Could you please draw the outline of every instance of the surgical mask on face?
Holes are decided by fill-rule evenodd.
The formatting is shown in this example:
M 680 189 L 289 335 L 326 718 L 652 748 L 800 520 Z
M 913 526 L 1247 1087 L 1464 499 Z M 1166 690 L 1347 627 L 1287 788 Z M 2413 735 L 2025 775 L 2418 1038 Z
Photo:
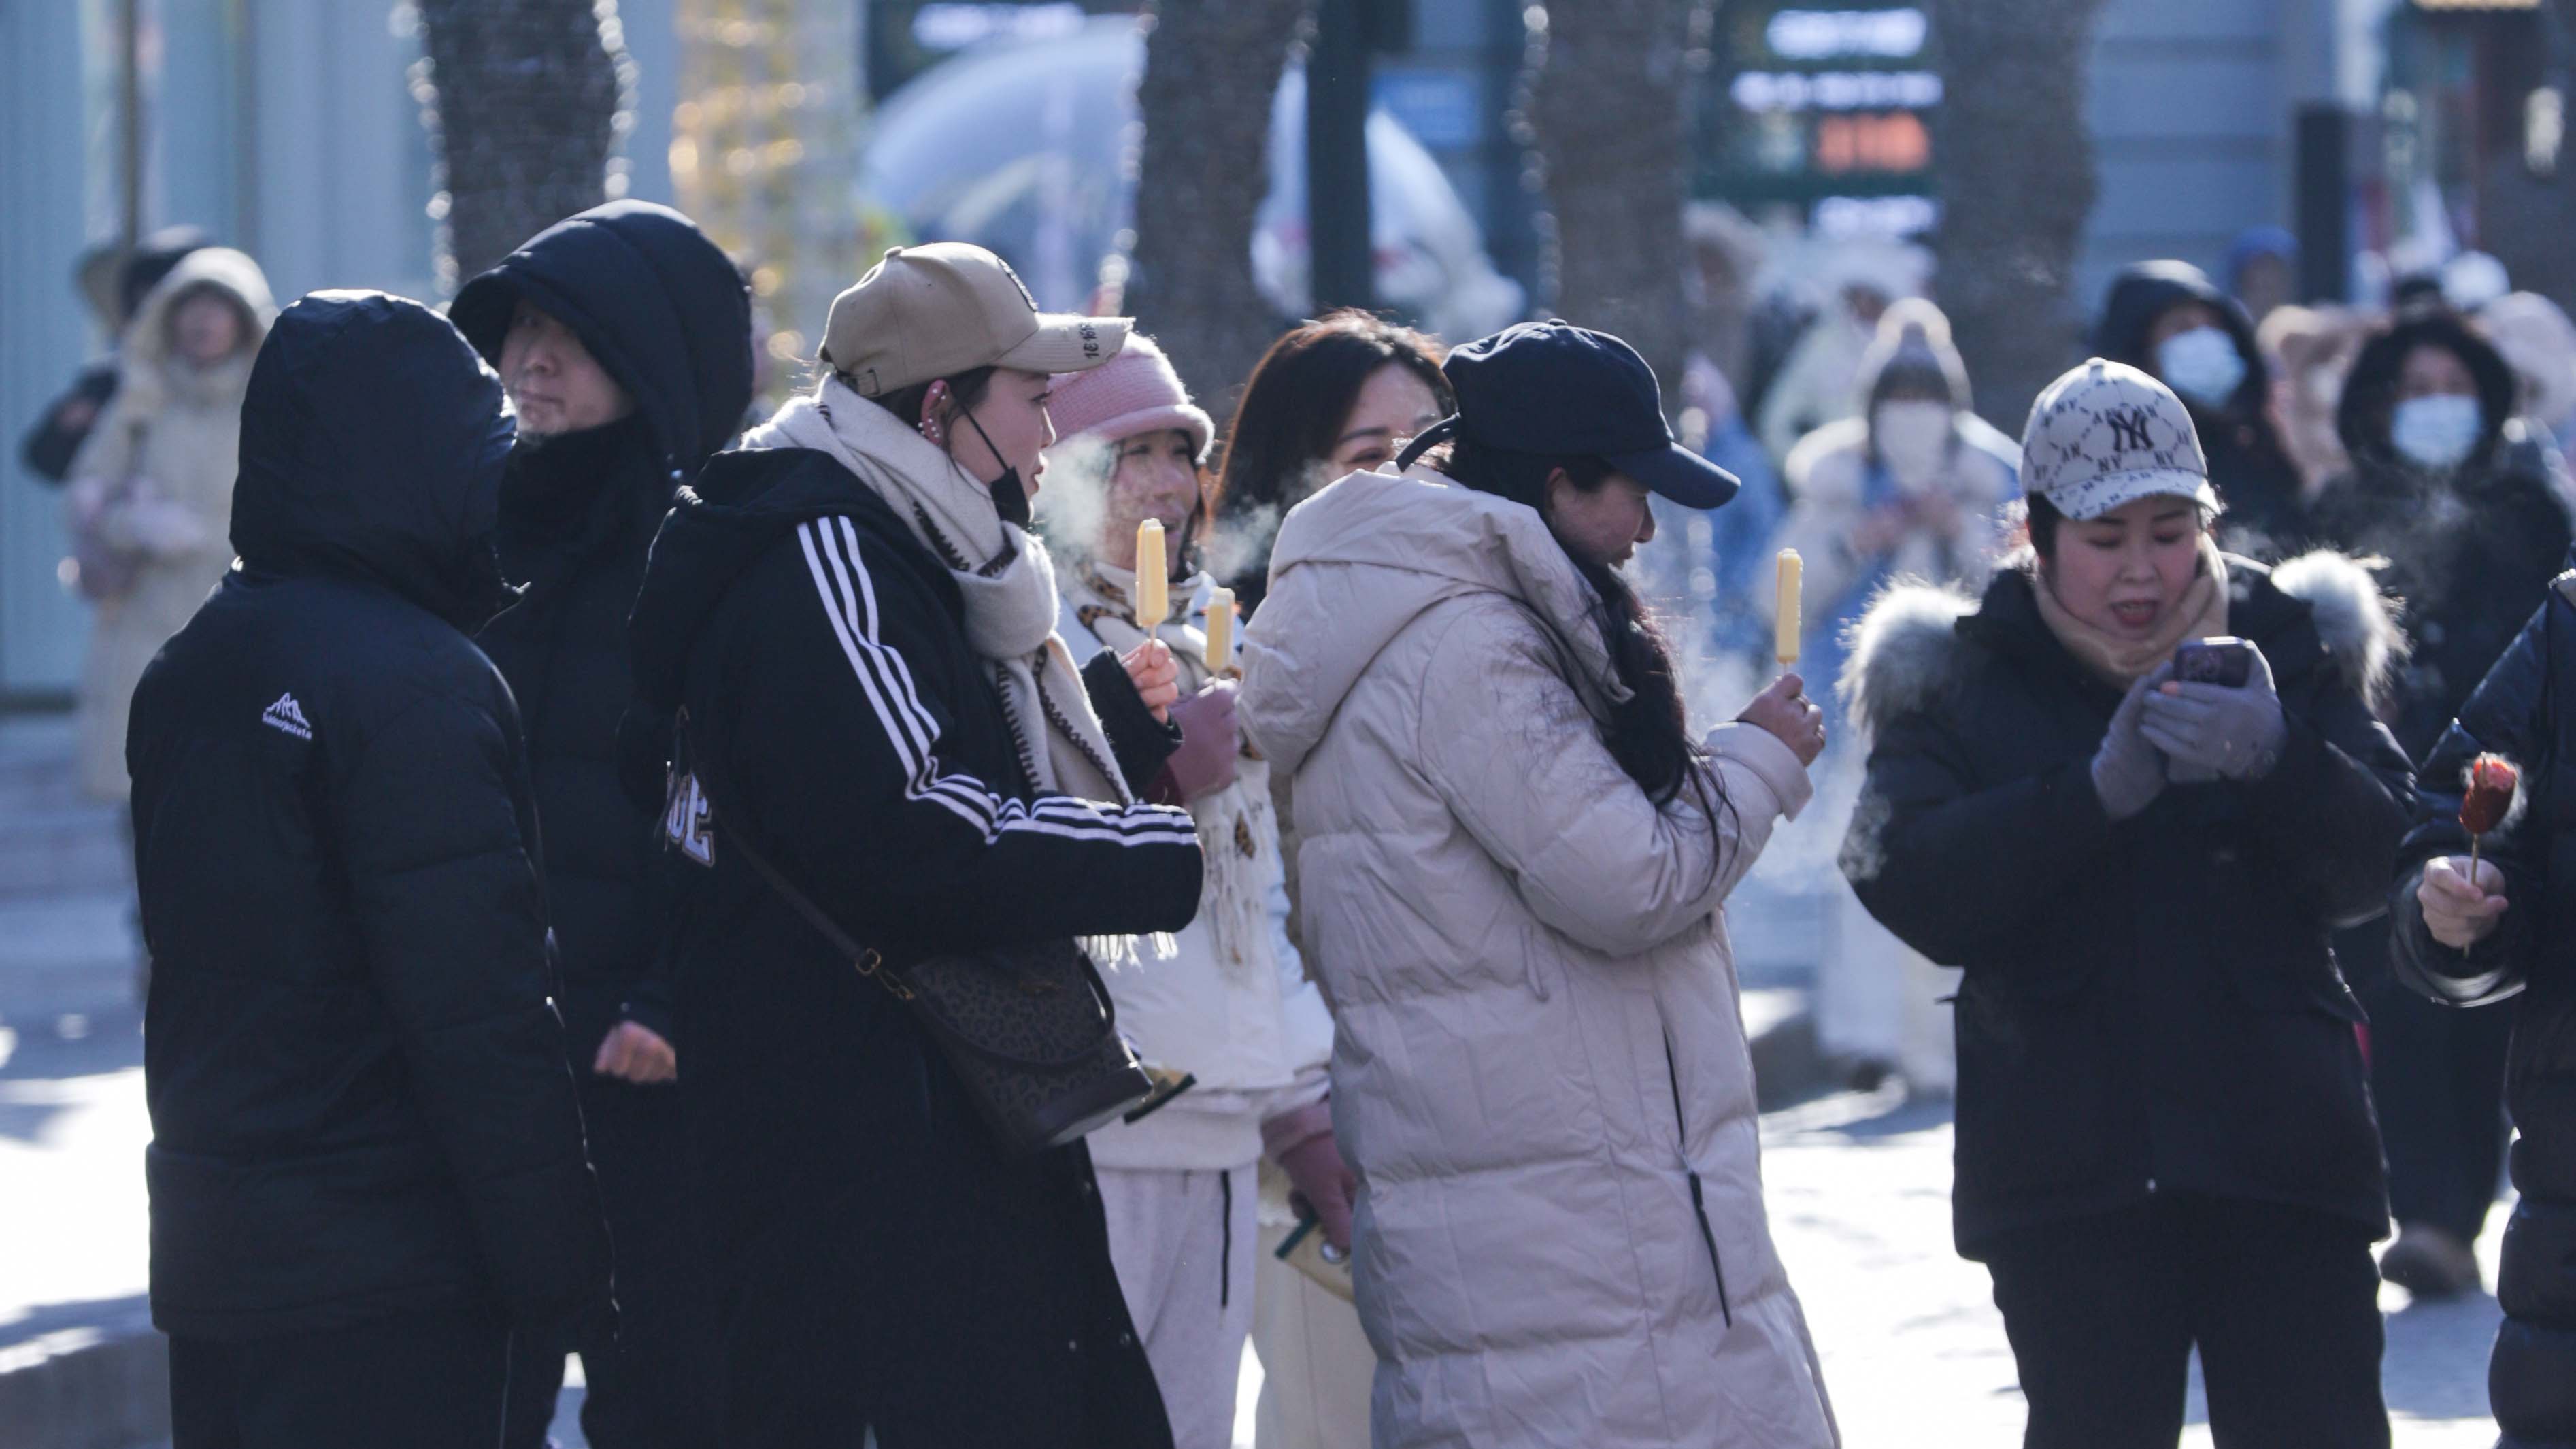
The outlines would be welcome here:
M 2246 365 L 2232 338 L 2220 328 L 2203 325 L 2167 338 L 2157 350 L 2157 368 L 2162 381 L 2182 396 L 2211 408 L 2221 407 L 2230 401 L 2246 376 Z
M 1028 491 L 1021 479 L 1016 466 L 1006 466 L 1001 474 L 987 485 L 997 510 L 1004 521 L 1024 530 L 1031 527 L 1033 516 Z M 961 410 L 963 416 L 974 428 L 996 460 L 1003 456 L 970 410 Z
M 1872 412 L 1871 440 L 1894 481 L 1907 492 L 1919 492 L 1931 485 L 1945 460 L 1954 429 L 1953 412 L 1948 404 L 1927 399 L 1883 402 Z
M 2485 430 L 2484 410 L 2476 397 L 2459 394 L 2435 394 L 2399 400 L 2392 415 L 2391 442 L 2400 455 L 2425 468 L 2446 469 L 2456 467 L 2470 455 Z

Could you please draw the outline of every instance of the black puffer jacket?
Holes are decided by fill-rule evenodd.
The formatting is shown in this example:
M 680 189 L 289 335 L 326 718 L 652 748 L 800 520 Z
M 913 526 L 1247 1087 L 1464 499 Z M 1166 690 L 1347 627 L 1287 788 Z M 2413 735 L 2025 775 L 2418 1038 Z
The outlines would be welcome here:
M 2511 1157 L 2512 1178 L 2520 1196 L 2505 1234 L 2497 1292 L 2507 1318 L 2496 1339 L 2489 1382 L 2493 1413 L 2506 1444 L 2519 1449 L 2568 1449 L 2576 1444 L 2576 782 L 2567 772 L 2576 747 L 2576 572 L 2561 576 L 2507 653 L 2476 689 L 2422 770 L 2425 823 L 2407 840 L 2391 911 L 2398 978 L 2438 1002 L 2474 1006 L 2516 998 L 2505 1095 L 2519 1135 Z M 2426 932 L 2415 892 L 2425 859 L 2467 853 L 2456 815 L 2468 761 L 2486 751 L 2502 752 L 2525 769 L 2527 801 L 2519 816 L 2486 842 L 2484 853 L 2504 871 L 2510 907 L 2494 935 L 2465 954 L 2442 947 Z
M 2258 783 L 2171 787 L 2137 818 L 2108 821 L 2088 769 L 2121 696 L 2062 647 L 2040 616 L 2029 572 L 2007 568 L 1978 603 L 1920 588 L 1894 592 L 1866 618 L 1854 657 L 1855 712 L 1874 732 L 1865 791 L 1845 848 L 1844 870 L 1870 912 L 1927 957 L 1967 969 L 1956 1002 L 1958 1073 L 1954 1229 L 1964 1256 L 2021 1227 L 2128 1207 L 2164 1190 L 2309 1206 L 2384 1231 L 2382 1158 L 2354 1026 L 2362 1017 L 2327 944 L 2331 928 L 2376 914 L 2407 817 L 2408 762 L 2363 702 L 2393 635 L 2365 571 L 2343 559 L 2317 555 L 2273 572 L 2231 557 L 2230 631 L 2256 642 L 2272 665 L 2289 728 L 2280 764 Z
M 242 563 L 143 676 L 128 735 L 144 929 L 154 963 L 147 1017 L 153 1312 L 166 1332 L 228 1339 L 314 1332 L 434 1305 L 498 1299 L 523 1323 L 547 1322 L 606 1299 L 607 1251 L 549 983 L 542 881 L 532 859 L 535 825 L 515 711 L 505 683 L 465 635 L 502 599 L 487 540 L 507 431 L 497 382 L 448 323 L 416 303 L 372 293 L 316 293 L 285 310 L 258 356 L 244 409 L 232 535 Z
M 497 364 L 515 306 L 522 298 L 566 325 L 636 403 L 627 420 L 583 433 L 518 444 L 503 488 L 498 543 L 505 576 L 527 587 L 519 602 L 484 629 L 479 641 L 510 682 L 522 714 L 544 834 L 545 862 L 564 978 L 565 1013 L 576 1061 L 584 1067 L 613 1023 L 628 1018 L 673 1038 L 664 897 L 652 887 L 655 810 L 620 787 L 619 724 L 633 694 L 625 623 L 644 575 L 646 553 L 675 488 L 733 436 L 753 390 L 747 289 L 730 260 L 682 214 L 650 203 L 623 201 L 595 208 L 551 227 L 460 291 L 450 316 L 486 359 Z
M 659 534 L 633 624 L 640 695 L 649 708 L 686 715 L 677 764 L 702 782 L 714 806 L 711 871 L 671 855 L 689 897 L 678 942 L 688 1110 L 720 1276 L 738 1315 L 760 1313 L 785 1261 L 796 1284 L 862 1300 L 851 1339 L 822 1345 L 876 1385 L 904 1377 L 912 1392 L 941 1392 L 971 1370 L 977 1393 L 1011 1395 L 1021 1371 L 1057 1375 L 1067 1348 L 1077 1355 L 1088 1401 L 1047 1406 L 1073 1443 L 1161 1445 L 1169 1434 L 1111 1266 L 1087 1150 L 1078 1144 L 1031 1158 L 1004 1157 L 979 1121 L 961 1083 L 906 1007 L 862 977 L 727 842 L 744 835 L 851 935 L 894 958 L 1069 936 L 1180 929 L 1194 916 L 1203 862 L 1186 812 L 1034 795 L 986 665 L 967 645 L 962 598 L 947 569 L 871 489 L 822 452 L 780 449 L 720 454 L 686 492 Z M 760 1382 L 765 1366 L 736 1359 L 736 1382 Z M 1130 766 L 1150 775 L 1169 745 Z
M 2455 315 L 2439 311 L 2404 319 L 2366 343 L 2348 375 L 2337 413 L 2338 432 L 2353 461 L 2352 470 L 2323 487 L 2310 509 L 2316 538 L 2353 555 L 2386 558 L 2382 584 L 2402 600 L 2414 650 L 2398 677 L 2390 722 L 2410 758 L 2425 758 L 2472 691 L 2506 649 L 2567 554 L 2571 540 L 2569 516 L 2530 449 L 2509 449 L 2503 434 L 2516 402 L 2516 380 L 2502 357 Z M 2390 440 L 2391 419 L 2405 358 L 2422 344 L 2447 348 L 2461 359 L 2477 383 L 2487 429 L 2465 463 L 2445 473 L 2427 471 L 2397 454 Z
M 2214 309 L 2245 365 L 2245 376 L 2224 406 L 2213 408 L 2196 399 L 2183 397 L 2206 455 L 2210 477 L 2227 511 L 2219 533 L 2226 547 L 2264 558 L 2280 558 L 2305 532 L 2300 477 L 2280 441 L 2269 407 L 2269 376 L 2252 321 L 2242 306 L 2187 262 L 2165 260 L 2132 264 L 2115 277 L 2091 343 L 2096 354 L 2162 376 L 2159 363 L 2146 341 L 2156 319 L 2178 304 L 2196 301 Z

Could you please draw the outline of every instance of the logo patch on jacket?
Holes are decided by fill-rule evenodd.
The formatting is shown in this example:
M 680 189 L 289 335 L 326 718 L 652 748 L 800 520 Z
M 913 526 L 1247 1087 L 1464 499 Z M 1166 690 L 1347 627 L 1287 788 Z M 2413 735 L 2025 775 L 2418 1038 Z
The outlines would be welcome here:
M 306 741 L 313 739 L 313 733 L 299 704 L 290 692 L 283 695 L 263 712 L 261 723 Z
M 692 774 L 672 775 L 667 788 L 667 805 L 663 828 L 666 839 L 686 857 L 702 866 L 713 868 L 714 856 L 712 807 Z

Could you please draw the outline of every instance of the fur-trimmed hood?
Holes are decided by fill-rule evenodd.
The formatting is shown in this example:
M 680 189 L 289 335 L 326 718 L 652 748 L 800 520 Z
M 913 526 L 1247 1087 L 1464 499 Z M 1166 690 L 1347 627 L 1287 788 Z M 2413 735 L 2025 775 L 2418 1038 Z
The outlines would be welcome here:
M 1961 678 L 1967 664 L 1958 625 L 1983 611 L 1999 588 L 2029 588 L 2031 559 L 2026 551 L 2008 563 L 1983 600 L 1960 590 L 1900 579 L 1881 593 L 1848 632 L 1849 657 L 1837 687 L 1857 728 L 1872 736 L 1896 718 L 1929 705 Z M 2375 707 L 2384 699 L 2394 668 L 2409 653 L 2410 645 L 2396 621 L 2398 603 L 2383 593 L 2374 574 L 2375 563 L 2320 549 L 2270 568 L 2231 556 L 2227 561 L 2235 590 L 2268 589 L 2304 605 L 2338 671 Z

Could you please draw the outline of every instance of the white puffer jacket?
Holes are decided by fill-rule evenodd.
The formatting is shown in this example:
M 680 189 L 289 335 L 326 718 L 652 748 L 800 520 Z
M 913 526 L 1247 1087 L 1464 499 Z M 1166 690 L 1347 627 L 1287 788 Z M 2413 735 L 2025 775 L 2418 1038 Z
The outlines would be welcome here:
M 1130 1170 L 1229 1170 L 1253 1164 L 1263 1153 L 1263 1125 L 1314 1106 L 1325 1098 L 1333 1023 L 1286 930 L 1288 907 L 1265 761 L 1240 758 L 1234 782 L 1188 805 L 1212 865 L 1208 895 L 1193 923 L 1176 936 L 1176 955 L 1122 964 L 1106 973 L 1121 1028 L 1147 1060 L 1192 1072 L 1198 1084 L 1138 1124 L 1111 1123 L 1087 1138 L 1095 1165 Z M 1144 638 L 1127 611 L 1133 575 L 1068 558 L 1059 571 L 1059 633 L 1078 661 L 1109 647 L 1125 652 Z M 1211 677 L 1204 630 L 1210 583 L 1203 576 L 1192 590 L 1186 616 L 1155 631 L 1174 651 L 1186 691 L 1195 692 Z M 1216 886 L 1218 853 L 1226 852 L 1245 899 L 1235 902 Z M 1229 949 L 1219 941 L 1226 935 L 1244 937 Z
M 1804 1449 L 1838 1442 L 1805 1322 L 1771 1242 L 1761 1195 L 1754 1085 L 1721 901 L 1810 788 L 1796 758 L 1770 734 L 1737 724 L 1710 738 L 1729 808 L 1713 822 L 1687 795 L 1659 811 L 1616 764 L 1598 730 L 1618 686 L 1591 610 L 1596 597 L 1534 512 L 1417 469 L 1403 476 L 1352 474 L 1293 511 L 1278 537 L 1269 596 L 1247 633 L 1243 714 L 1256 745 L 1294 779 L 1303 929 L 1336 1018 L 1333 1115 L 1341 1148 L 1363 1181 L 1356 1227 L 1359 1308 L 1380 1360 L 1372 1406 L 1379 1449 L 1443 1446 L 1689 1445 Z

